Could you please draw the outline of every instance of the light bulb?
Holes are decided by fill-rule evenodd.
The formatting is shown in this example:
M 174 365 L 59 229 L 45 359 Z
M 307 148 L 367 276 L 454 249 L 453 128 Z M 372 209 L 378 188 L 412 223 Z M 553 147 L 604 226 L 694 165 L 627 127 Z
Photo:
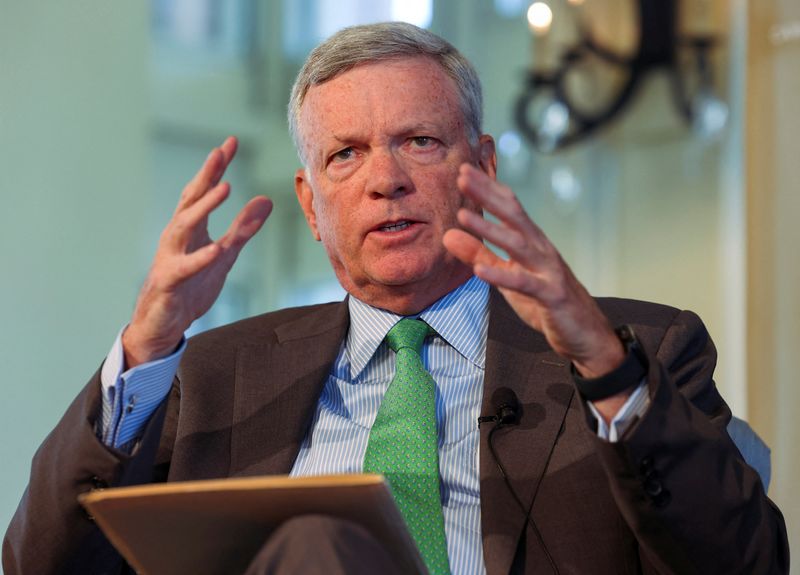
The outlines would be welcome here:
M 502 156 L 510 158 L 518 154 L 522 147 L 522 141 L 519 135 L 514 131 L 510 130 L 503 133 L 498 140 L 498 149 Z
M 569 111 L 565 104 L 559 100 L 553 99 L 544 106 L 541 111 L 538 120 L 538 135 L 542 140 L 550 142 L 554 145 L 558 143 L 561 139 L 568 131 L 570 118 Z
M 581 182 L 569 166 L 563 165 L 559 165 L 552 170 L 550 179 L 551 187 L 553 193 L 557 199 L 566 204 L 572 204 L 579 200 L 582 193 L 582 187 Z
M 538 0 L 531 4 L 527 12 L 527 17 L 529 25 L 535 34 L 539 35 L 543 35 L 547 33 L 551 26 L 553 18 L 553 13 L 549 5 L 542 0 Z
M 706 91 L 697 96 L 693 104 L 693 127 L 696 133 L 706 139 L 714 139 L 721 135 L 728 121 L 729 111 L 727 104 L 710 92 Z

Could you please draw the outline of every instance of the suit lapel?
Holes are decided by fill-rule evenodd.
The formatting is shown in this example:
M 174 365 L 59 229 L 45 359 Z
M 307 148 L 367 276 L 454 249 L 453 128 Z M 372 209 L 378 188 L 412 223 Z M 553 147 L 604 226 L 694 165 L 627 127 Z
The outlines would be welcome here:
M 505 469 L 510 482 L 526 509 L 530 509 L 574 393 L 570 378 L 568 362 L 553 352 L 543 336 L 523 323 L 498 292 L 492 288 L 490 298 L 490 314 L 482 413 L 489 414 L 496 412 L 491 399 L 497 388 L 508 387 L 514 391 L 521 405 L 521 417 L 518 425 L 508 426 L 495 432 L 493 440 L 495 451 Z M 481 511 L 485 561 L 489 575 L 509 572 L 526 519 L 506 484 L 489 449 L 488 438 L 493 424 L 482 424 L 480 450 Z
M 313 415 L 318 398 L 349 327 L 348 307 L 346 301 L 324 307 L 318 311 L 279 326 L 268 342 L 243 346 L 239 349 L 236 367 L 230 475 L 286 474 L 290 471 Z

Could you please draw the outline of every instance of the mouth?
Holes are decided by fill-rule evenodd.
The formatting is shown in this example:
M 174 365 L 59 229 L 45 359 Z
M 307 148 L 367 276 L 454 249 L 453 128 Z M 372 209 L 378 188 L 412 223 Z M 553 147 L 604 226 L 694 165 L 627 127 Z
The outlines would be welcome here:
M 410 220 L 396 220 L 398 221 L 384 222 L 373 228 L 373 231 L 388 233 L 395 233 L 400 232 L 407 229 L 417 222 Z
M 412 222 L 405 220 L 401 220 L 401 221 L 385 224 L 378 226 L 377 230 L 384 232 L 397 232 L 406 229 L 412 225 Z

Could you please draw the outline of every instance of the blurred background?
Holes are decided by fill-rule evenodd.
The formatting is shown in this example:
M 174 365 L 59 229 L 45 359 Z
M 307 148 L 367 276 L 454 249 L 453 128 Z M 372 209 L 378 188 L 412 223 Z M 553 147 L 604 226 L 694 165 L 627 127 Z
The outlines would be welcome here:
M 240 152 L 228 174 L 234 193 L 211 224 L 218 235 L 250 196 L 267 193 L 276 207 L 266 227 L 244 251 L 215 307 L 192 327 L 192 332 L 279 307 L 341 298 L 342 294 L 320 245 L 313 242 L 294 197 L 292 176 L 299 164 L 286 130 L 285 111 L 291 82 L 309 49 L 343 26 L 374 21 L 405 20 L 432 29 L 456 45 L 477 66 L 485 87 L 485 130 L 497 138 L 501 179 L 510 184 L 592 293 L 657 301 L 699 312 L 721 352 L 715 379 L 736 415 L 747 420 L 772 449 L 771 495 L 786 515 L 794 548 L 800 548 L 800 504 L 792 492 L 800 477 L 800 392 L 794 361 L 800 351 L 800 187 L 795 164 L 800 153 L 800 4 L 795 0 L 538 0 L 358 0 L 152 0 L 148 3 L 92 0 L 21 2 L 0 0 L 0 383 L 0 524 L 5 528 L 24 489 L 33 452 L 105 356 L 118 330 L 126 323 L 158 239 L 182 188 L 211 149 L 231 133 L 241 138 Z

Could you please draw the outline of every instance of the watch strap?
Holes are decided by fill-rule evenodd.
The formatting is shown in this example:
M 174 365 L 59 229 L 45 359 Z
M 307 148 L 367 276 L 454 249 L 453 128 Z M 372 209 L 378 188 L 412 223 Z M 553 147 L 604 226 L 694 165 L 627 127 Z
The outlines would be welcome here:
M 625 358 L 619 366 L 607 374 L 596 378 L 584 378 L 578 373 L 573 364 L 571 368 L 572 377 L 580 394 L 588 401 L 598 401 L 620 393 L 639 384 L 648 372 L 649 362 L 632 328 L 628 325 L 622 325 L 614 330 L 624 347 L 626 354 Z

